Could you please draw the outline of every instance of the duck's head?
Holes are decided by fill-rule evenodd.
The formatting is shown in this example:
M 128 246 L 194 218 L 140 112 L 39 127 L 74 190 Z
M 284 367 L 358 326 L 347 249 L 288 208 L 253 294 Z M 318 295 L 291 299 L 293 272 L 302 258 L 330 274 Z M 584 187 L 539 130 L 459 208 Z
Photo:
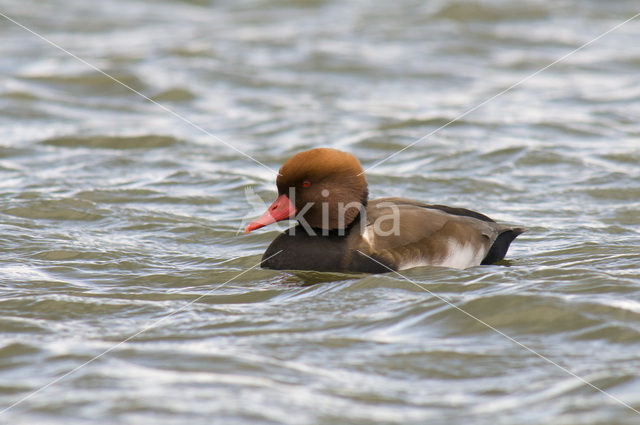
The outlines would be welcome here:
M 329 148 L 317 148 L 295 154 L 281 167 L 276 182 L 279 196 L 262 216 L 246 227 L 246 233 L 272 223 L 294 217 L 302 222 L 303 220 L 312 228 L 328 230 L 343 229 L 353 222 L 367 202 L 368 194 L 367 183 L 360 162 L 352 154 Z

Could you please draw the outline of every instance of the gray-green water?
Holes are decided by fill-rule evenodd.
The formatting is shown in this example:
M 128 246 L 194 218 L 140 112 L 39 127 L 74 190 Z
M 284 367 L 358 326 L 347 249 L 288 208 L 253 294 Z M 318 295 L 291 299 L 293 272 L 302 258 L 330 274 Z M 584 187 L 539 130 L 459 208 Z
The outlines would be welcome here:
M 396 275 L 354 276 L 291 273 L 252 269 L 278 230 L 270 227 L 247 235 L 238 232 L 244 218 L 256 216 L 257 198 L 274 199 L 274 175 L 267 169 L 0 16 L 0 409 L 1 424 L 637 424 L 640 415 L 568 373 L 573 373 L 633 408 L 640 406 L 640 18 L 621 27 L 367 173 L 372 197 L 399 196 L 475 209 L 502 221 L 530 228 L 509 250 L 509 265 L 476 267 L 464 271 L 421 267 L 405 273 L 416 285 Z M 0 11 L 274 169 L 295 152 L 319 145 L 351 151 L 369 167 L 639 12 L 637 1 L 347 1 L 0 0 Z M 539 357 L 441 300 L 446 300 L 547 358 Z M 108 349 L 106 354 L 65 376 Z

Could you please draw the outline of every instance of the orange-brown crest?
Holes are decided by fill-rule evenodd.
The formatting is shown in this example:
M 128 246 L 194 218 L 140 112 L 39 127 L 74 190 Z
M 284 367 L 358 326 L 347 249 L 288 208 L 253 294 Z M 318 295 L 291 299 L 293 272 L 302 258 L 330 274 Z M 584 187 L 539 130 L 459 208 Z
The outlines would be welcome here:
M 347 226 L 357 217 L 361 207 L 366 205 L 368 195 L 367 184 L 362 167 L 356 157 L 346 152 L 328 148 L 317 148 L 295 154 L 281 168 L 276 181 L 280 195 L 285 194 L 295 198 L 294 202 L 297 210 L 303 212 L 303 217 L 311 227 L 330 230 L 343 228 Z

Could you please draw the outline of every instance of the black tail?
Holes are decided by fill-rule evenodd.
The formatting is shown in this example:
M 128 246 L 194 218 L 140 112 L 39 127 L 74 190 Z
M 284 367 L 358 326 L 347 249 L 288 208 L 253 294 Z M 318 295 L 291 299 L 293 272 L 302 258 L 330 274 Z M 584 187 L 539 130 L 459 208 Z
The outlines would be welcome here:
M 481 263 L 483 265 L 488 265 L 504 259 L 511 243 L 514 239 L 526 230 L 522 228 L 511 228 L 513 229 L 506 230 L 499 235 L 494 242 L 489 251 Z

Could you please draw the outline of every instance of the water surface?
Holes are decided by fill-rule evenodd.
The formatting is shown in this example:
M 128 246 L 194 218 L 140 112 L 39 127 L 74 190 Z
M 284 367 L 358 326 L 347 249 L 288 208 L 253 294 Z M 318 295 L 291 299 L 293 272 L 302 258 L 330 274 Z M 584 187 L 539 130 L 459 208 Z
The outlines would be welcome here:
M 422 267 L 394 275 L 350 275 L 269 271 L 254 267 L 279 229 L 271 227 L 245 235 L 239 229 L 275 196 L 274 169 L 295 152 L 321 145 L 351 151 L 368 168 L 639 12 L 637 1 L 401 1 L 397 2 L 261 0 L 251 1 L 0 0 L 0 11 L 164 107 L 158 106 L 6 19 L 0 17 L 0 393 L 0 422 L 15 424 L 637 424 L 640 407 L 640 53 L 640 20 L 632 21 L 367 172 L 372 197 L 399 196 L 475 209 L 503 222 L 526 226 L 529 230 L 513 244 L 505 264 L 458 270 Z M 227 144 L 265 164 L 253 162 Z M 585 380 L 621 402 L 585 384 Z

